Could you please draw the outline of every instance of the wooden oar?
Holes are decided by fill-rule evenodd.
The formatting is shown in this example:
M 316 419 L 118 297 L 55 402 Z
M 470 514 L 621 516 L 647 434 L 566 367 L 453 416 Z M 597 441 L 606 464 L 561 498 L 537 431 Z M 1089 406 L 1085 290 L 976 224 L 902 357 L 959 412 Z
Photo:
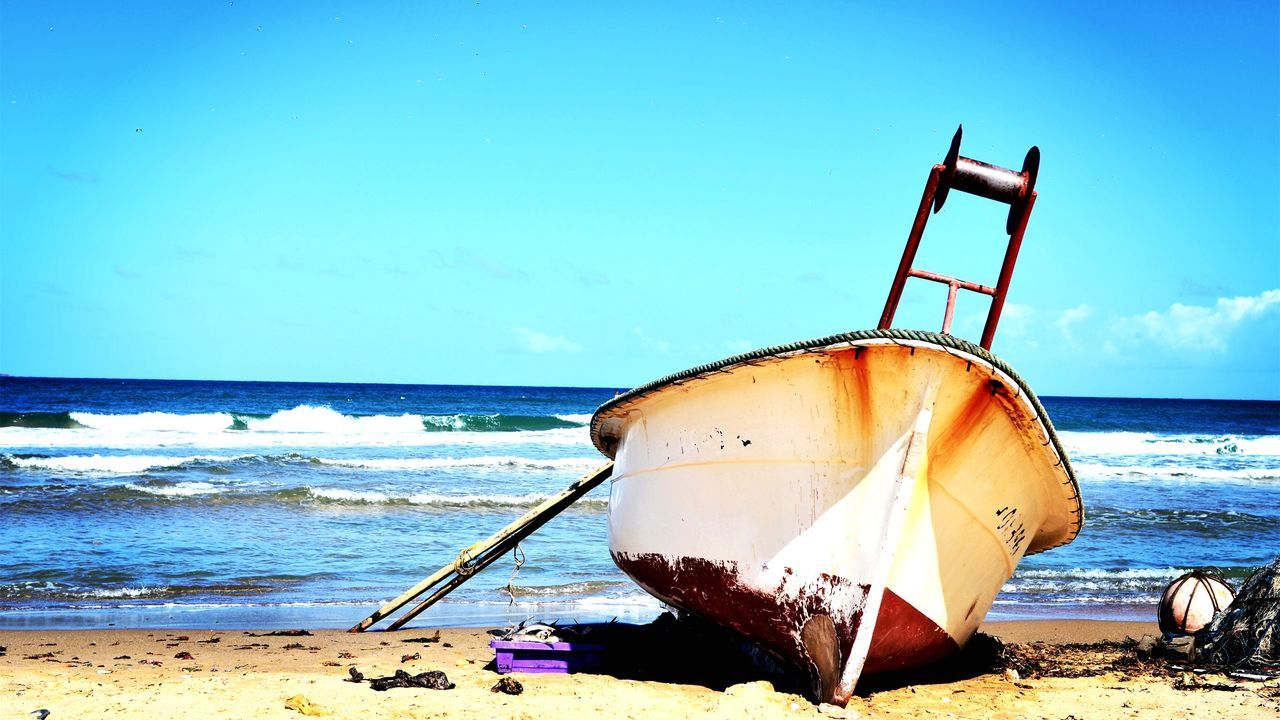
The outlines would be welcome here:
M 363 632 L 435 586 L 448 579 L 445 585 L 390 626 L 391 630 L 397 629 L 433 604 L 516 545 L 522 540 L 611 476 L 614 462 L 608 461 L 488 538 L 463 550 L 452 563 L 443 567 L 351 628 L 348 632 Z

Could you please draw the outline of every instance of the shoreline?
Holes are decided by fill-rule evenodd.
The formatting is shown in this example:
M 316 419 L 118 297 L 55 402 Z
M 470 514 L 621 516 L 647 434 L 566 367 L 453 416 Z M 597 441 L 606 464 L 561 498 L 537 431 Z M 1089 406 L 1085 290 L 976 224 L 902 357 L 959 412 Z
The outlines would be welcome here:
M 213 605 L 175 604 L 87 608 L 0 610 L 0 631 L 61 631 L 117 628 L 122 629 L 256 628 L 281 629 L 300 627 L 330 630 L 346 630 L 378 608 L 376 604 Z M 487 628 L 514 624 L 524 620 L 571 622 L 605 622 L 615 619 L 622 622 L 648 623 L 665 610 L 656 600 L 646 598 L 577 602 L 569 601 L 501 603 L 440 602 L 414 624 L 443 628 Z M 1039 606 L 997 606 L 988 611 L 986 623 L 1103 621 L 1108 622 L 1142 622 L 1156 618 L 1156 603 Z
M 1156 633 L 1155 623 L 1117 620 L 989 621 L 981 629 L 1010 643 L 1032 643 L 1036 653 L 1070 655 L 1090 676 L 1021 677 L 992 667 L 961 667 L 866 684 L 845 711 L 824 713 L 784 684 L 770 685 L 764 670 L 694 657 L 675 658 L 689 649 L 671 650 L 669 659 L 653 636 L 638 635 L 622 649 L 626 660 L 604 674 L 512 675 L 525 689 L 517 696 L 490 691 L 500 677 L 492 668 L 491 636 L 482 628 L 434 628 L 355 634 L 332 630 L 297 631 L 299 635 L 237 629 L 121 629 L 0 631 L 0 679 L 7 691 L 0 694 L 0 717 L 21 717 L 42 707 L 51 711 L 51 719 L 127 715 L 297 719 L 301 713 L 284 705 L 299 694 L 333 718 L 404 717 L 494 718 L 573 718 L 606 714 L 619 718 L 736 717 L 950 717 L 998 720 L 1027 717 L 1162 718 L 1182 714 L 1252 718 L 1273 717 L 1280 708 L 1280 682 L 1254 683 L 1235 693 L 1180 685 L 1176 673 L 1117 664 L 1124 638 Z M 376 692 L 368 686 L 345 681 L 352 666 L 368 677 L 442 670 L 457 687 L 447 691 L 409 688 Z

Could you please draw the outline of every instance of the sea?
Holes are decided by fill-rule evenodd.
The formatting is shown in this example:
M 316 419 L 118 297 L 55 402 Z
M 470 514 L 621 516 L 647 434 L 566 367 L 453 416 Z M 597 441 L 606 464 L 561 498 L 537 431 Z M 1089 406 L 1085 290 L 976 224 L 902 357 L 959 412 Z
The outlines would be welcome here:
M 594 409 L 622 388 L 581 388 L 26 378 L 2 377 L 0 381 L 0 628 L 161 627 L 347 627 L 604 461 L 589 441 L 587 424 Z M 1151 618 L 1162 587 L 1189 568 L 1214 567 L 1235 583 L 1280 553 L 1280 402 L 1044 397 L 1044 402 L 1072 461 L 1086 502 L 1086 526 L 1073 544 L 1024 559 L 995 602 L 989 618 Z M 538 620 L 648 620 L 665 609 L 614 567 L 607 550 L 608 485 L 598 488 L 418 619 L 421 624 L 476 626 Z

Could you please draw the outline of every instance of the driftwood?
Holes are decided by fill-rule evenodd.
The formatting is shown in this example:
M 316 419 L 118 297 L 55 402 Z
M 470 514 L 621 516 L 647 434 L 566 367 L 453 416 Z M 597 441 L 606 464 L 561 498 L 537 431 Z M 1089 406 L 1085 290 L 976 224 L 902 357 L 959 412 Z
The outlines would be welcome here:
M 348 632 L 362 632 L 438 585 L 445 583 L 428 597 L 388 626 L 389 631 L 398 629 L 517 545 L 518 543 L 611 476 L 614 462 L 609 461 L 577 480 L 571 485 L 488 538 L 464 549 L 452 563 L 443 567 L 351 628 Z

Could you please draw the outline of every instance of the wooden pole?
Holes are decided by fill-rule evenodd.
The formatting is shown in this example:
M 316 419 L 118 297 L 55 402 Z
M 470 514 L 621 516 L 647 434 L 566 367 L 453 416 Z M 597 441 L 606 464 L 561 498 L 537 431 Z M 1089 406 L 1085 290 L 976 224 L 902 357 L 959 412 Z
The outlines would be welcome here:
M 613 462 L 609 461 L 580 478 L 564 490 L 551 497 L 490 537 L 463 550 L 453 562 L 443 567 L 351 628 L 348 632 L 362 632 L 448 578 L 448 583 L 388 628 L 396 629 L 459 586 L 477 572 L 481 570 L 612 475 Z

